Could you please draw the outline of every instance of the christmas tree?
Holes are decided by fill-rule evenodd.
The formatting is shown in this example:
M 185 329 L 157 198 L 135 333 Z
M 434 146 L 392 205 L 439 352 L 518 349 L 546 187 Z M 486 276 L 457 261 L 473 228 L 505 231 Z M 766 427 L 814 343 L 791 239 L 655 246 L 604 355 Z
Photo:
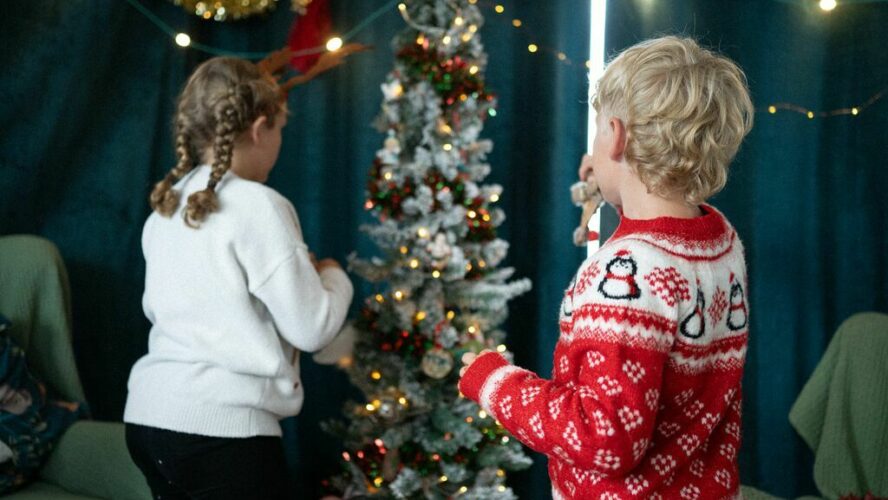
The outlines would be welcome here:
M 382 85 L 384 100 L 377 126 L 387 136 L 370 169 L 365 207 L 379 223 L 361 227 L 379 247 L 379 255 L 369 259 L 350 257 L 350 269 L 377 286 L 377 292 L 366 299 L 358 317 L 349 323 L 357 338 L 352 357 L 341 361 L 353 384 L 363 392 L 367 401 L 346 405 L 347 422 L 327 423 L 327 429 L 344 439 L 343 473 L 325 483 L 344 497 L 510 499 L 516 496 L 505 484 L 506 472 L 528 467 L 531 462 L 519 443 L 474 403 L 461 397 L 457 391 L 458 361 L 464 352 L 491 348 L 507 353 L 499 327 L 506 318 L 508 301 L 530 289 L 529 279 L 510 280 L 514 269 L 497 268 L 507 254 L 508 244 L 496 235 L 505 215 L 496 205 L 502 193 L 501 186 L 481 183 L 491 170 L 485 159 L 493 144 L 479 137 L 486 119 L 495 115 L 495 96 L 486 89 L 484 79 L 487 60 L 478 31 L 484 21 L 475 0 L 415 0 L 398 7 L 408 27 L 394 38 L 395 66 Z

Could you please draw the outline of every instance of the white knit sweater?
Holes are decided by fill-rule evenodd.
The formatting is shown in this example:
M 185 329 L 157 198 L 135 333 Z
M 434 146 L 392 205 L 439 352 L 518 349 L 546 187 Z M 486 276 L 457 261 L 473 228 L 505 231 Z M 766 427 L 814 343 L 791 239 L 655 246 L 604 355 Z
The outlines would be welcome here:
M 354 289 L 343 270 L 327 268 L 319 276 L 312 264 L 293 205 L 273 189 L 228 173 L 216 188 L 221 208 L 195 229 L 185 226 L 181 209 L 169 219 L 153 212 L 144 225 L 142 243 L 147 268 L 143 307 L 151 324 L 148 353 L 132 367 L 124 421 L 181 432 L 219 437 L 243 437 L 281 434 L 279 419 L 299 413 L 304 400 L 299 376 L 298 351 L 317 351 L 330 342 L 342 326 Z M 182 206 L 189 194 L 206 187 L 210 169 L 202 165 L 175 185 L 182 193 Z

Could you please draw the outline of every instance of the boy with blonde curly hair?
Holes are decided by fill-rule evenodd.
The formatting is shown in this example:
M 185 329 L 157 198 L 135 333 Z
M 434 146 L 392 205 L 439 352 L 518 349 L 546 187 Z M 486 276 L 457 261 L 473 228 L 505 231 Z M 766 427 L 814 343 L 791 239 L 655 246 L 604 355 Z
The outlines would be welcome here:
M 725 187 L 728 166 L 752 125 L 754 111 L 743 72 L 731 60 L 700 47 L 691 39 L 669 36 L 642 42 L 624 51 L 609 64 L 599 82 L 593 104 L 598 113 L 592 154 L 583 158 L 579 177 L 594 175 L 604 198 L 621 213 L 620 226 L 602 248 L 583 263 L 563 299 L 551 381 L 514 366 L 496 352 L 465 355 L 460 390 L 477 402 L 526 445 L 548 456 L 554 499 L 728 499 L 740 497 L 737 452 L 740 445 L 741 382 L 748 335 L 747 276 L 742 244 L 726 217 L 704 201 Z

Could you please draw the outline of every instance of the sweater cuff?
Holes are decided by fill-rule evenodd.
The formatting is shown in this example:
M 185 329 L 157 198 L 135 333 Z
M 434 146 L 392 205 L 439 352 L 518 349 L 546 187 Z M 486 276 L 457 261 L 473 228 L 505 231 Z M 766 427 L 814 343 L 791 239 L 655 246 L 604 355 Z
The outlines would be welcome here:
M 478 357 L 469 367 L 459 382 L 459 390 L 468 398 L 477 402 L 479 401 L 481 389 L 488 378 L 494 371 L 502 367 L 509 365 L 508 361 L 499 353 L 489 352 Z
M 328 290 L 336 293 L 345 297 L 347 302 L 351 302 L 353 294 L 353 286 L 347 274 L 341 269 L 337 267 L 326 267 L 319 274 L 320 279 L 324 287 Z

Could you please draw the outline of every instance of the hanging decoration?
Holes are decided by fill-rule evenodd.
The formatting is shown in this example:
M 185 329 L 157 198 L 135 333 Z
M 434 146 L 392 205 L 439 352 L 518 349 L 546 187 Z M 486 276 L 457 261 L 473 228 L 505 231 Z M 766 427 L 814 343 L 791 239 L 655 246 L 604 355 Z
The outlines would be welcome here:
M 302 0 L 306 5 L 302 8 L 303 15 L 297 16 L 291 27 L 287 44 L 291 51 L 299 55 L 293 57 L 290 64 L 304 74 L 318 61 L 322 52 L 311 53 L 311 49 L 324 46 L 330 38 L 332 24 L 328 0 Z
M 175 5 L 180 6 L 186 11 L 203 19 L 222 22 L 227 21 L 235 21 L 249 17 L 274 11 L 279 0 L 171 0 Z M 301 15 L 305 14 L 313 0 L 291 0 L 291 10 Z
M 171 0 L 174 4 L 182 7 L 185 11 L 207 20 L 213 20 L 218 22 L 237 20 L 269 12 L 276 7 L 277 0 Z

